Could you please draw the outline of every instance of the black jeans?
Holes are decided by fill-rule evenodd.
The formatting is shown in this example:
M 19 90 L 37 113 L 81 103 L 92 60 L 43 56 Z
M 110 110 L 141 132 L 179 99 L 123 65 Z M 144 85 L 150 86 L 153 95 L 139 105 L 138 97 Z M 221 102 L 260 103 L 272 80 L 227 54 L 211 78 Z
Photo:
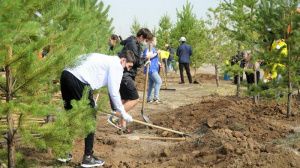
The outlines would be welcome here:
M 254 82 L 254 74 L 253 73 L 247 74 L 249 73 L 246 73 L 246 77 L 248 85 L 249 84 L 253 84 Z M 260 78 L 260 71 L 256 71 L 256 75 L 257 83 L 259 82 Z
M 71 100 L 79 100 L 82 98 L 84 89 L 85 87 L 86 86 L 91 87 L 88 85 L 83 83 L 74 76 L 74 75 L 67 71 L 63 71 L 60 80 L 60 82 L 62 97 L 64 101 L 64 108 L 67 110 L 72 109 L 72 105 L 70 104 Z M 85 139 L 85 149 L 84 154 L 87 155 L 92 155 L 93 153 L 94 133 L 90 133 Z M 95 104 L 91 90 L 90 89 L 89 96 L 90 97 L 88 97 L 90 101 L 89 105 L 93 108 L 95 107 Z
M 189 82 L 190 83 L 192 83 L 192 78 L 190 72 L 189 63 L 179 63 L 180 75 L 181 79 L 181 83 L 184 83 L 183 70 L 183 66 L 185 68 L 186 72 Z

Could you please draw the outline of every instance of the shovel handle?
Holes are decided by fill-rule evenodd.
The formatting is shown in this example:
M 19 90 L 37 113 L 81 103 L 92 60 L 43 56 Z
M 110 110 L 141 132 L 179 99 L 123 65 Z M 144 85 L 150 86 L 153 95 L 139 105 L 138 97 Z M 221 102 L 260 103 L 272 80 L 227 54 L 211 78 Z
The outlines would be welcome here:
M 185 137 L 191 137 L 191 135 L 189 134 L 177 131 L 163 127 L 155 125 L 141 121 L 134 119 L 133 118 L 133 122 L 137 123 L 151 127 L 163 130 L 174 133 L 181 135 Z M 113 115 L 117 117 L 121 117 L 121 115 L 111 113 L 101 112 L 102 113 L 109 114 Z
M 185 138 L 176 138 L 162 137 L 153 137 L 139 136 L 139 139 L 143 139 L 156 140 L 164 140 L 179 141 L 184 141 L 187 139 Z
M 137 120 L 133 119 L 133 123 L 134 122 L 144 125 L 155 128 L 163 130 L 170 132 L 171 132 L 184 136 L 186 136 L 185 133 L 184 133 L 170 129 L 155 125 L 144 122 Z

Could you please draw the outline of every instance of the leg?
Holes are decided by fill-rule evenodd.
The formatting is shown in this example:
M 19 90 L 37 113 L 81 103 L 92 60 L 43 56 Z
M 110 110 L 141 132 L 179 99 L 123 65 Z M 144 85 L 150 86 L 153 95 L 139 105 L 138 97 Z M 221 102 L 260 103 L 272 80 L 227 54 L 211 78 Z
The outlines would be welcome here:
M 139 96 L 136 87 L 132 78 L 130 77 L 123 77 L 121 82 L 120 89 L 120 93 L 123 105 L 124 105 L 125 110 L 127 113 L 135 106 L 139 103 Z M 121 121 L 122 126 L 126 127 L 126 123 L 123 119 L 119 120 Z
M 80 100 L 82 97 L 83 92 L 85 87 L 88 87 L 88 85 L 84 84 L 68 71 L 63 71 L 60 81 L 61 85 L 61 89 L 62 97 L 64 101 L 64 106 L 66 110 L 71 109 L 72 109 L 71 103 L 70 105 L 71 100 Z M 94 137 L 94 133 L 90 133 L 85 139 L 85 149 L 84 153 L 86 156 L 91 155 L 92 155 L 93 151 L 93 145 Z M 90 105 L 91 107 L 95 107 L 95 104 L 91 90 L 90 89 L 89 95 Z
M 154 85 L 154 81 L 151 76 L 154 74 L 150 74 L 152 75 L 149 75 L 148 80 L 149 81 L 148 84 L 147 97 L 147 101 L 150 101 L 152 96 L 153 87 Z
M 184 83 L 183 70 L 183 65 L 184 67 L 183 63 L 179 63 L 179 67 L 181 80 L 181 83 Z
M 157 72 L 153 72 L 151 75 L 151 79 L 153 80 L 155 84 L 154 85 L 154 99 L 159 99 L 159 94 L 160 88 L 162 84 L 161 78 L 160 77 L 158 73 Z
M 163 60 L 165 67 L 165 73 L 167 76 L 168 72 L 167 59 L 163 59 Z
M 191 85 L 192 81 L 192 78 L 190 72 L 190 70 L 189 63 L 185 63 L 184 65 L 185 67 L 186 73 L 188 77 L 189 82 Z
M 139 99 L 134 99 L 136 100 L 122 100 L 122 102 L 124 106 L 126 112 L 128 112 L 135 106 L 139 103 Z M 126 127 L 126 123 L 123 119 L 122 117 L 121 120 L 120 120 L 123 127 Z

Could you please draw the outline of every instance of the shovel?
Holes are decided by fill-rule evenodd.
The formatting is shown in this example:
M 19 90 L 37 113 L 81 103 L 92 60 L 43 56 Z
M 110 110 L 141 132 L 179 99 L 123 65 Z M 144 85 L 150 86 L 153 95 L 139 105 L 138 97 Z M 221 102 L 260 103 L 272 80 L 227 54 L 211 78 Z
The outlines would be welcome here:
M 163 73 L 164 83 L 165 84 L 165 88 L 161 88 L 160 90 L 166 90 L 170 91 L 174 91 L 177 89 L 168 89 L 167 86 L 166 78 L 165 71 L 161 72 Z M 162 60 L 161 58 L 161 62 L 163 62 Z M 164 67 L 167 65 L 163 66 Z M 164 63 L 164 64 L 165 64 L 166 63 Z M 164 69 L 164 68 L 163 67 L 163 69 Z
M 144 87 L 143 98 L 141 113 L 142 116 L 144 120 L 148 123 L 153 124 L 153 122 L 144 114 L 144 110 L 146 95 L 147 86 L 148 80 L 149 64 L 147 64 L 145 79 Z M 151 45 L 149 45 L 149 51 L 151 51 Z M 150 61 L 150 58 L 148 58 L 148 61 Z
M 185 133 L 178 131 L 163 127 L 155 125 L 141 121 L 134 119 L 133 118 L 133 122 L 138 123 L 143 125 L 148 126 L 151 128 L 155 128 L 170 132 L 177 134 L 178 134 L 184 137 L 188 137 L 192 138 L 195 143 L 199 144 L 202 137 L 208 130 L 208 127 L 205 125 L 204 125 L 199 129 L 192 134 Z M 100 112 L 102 113 L 109 114 L 118 117 L 122 117 L 119 114 L 115 114 L 110 112 Z

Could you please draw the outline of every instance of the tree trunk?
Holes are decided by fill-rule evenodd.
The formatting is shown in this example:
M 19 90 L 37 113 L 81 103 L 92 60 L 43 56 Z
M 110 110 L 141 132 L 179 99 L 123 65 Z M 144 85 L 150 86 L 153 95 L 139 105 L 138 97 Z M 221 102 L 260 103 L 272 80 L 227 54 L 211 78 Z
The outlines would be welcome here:
M 219 65 L 215 64 L 215 74 L 217 87 L 221 86 L 220 85 L 219 78 L 218 66 Z
M 196 81 L 196 74 L 197 68 L 197 64 L 195 62 L 194 75 L 194 79 L 193 77 L 194 81 Z
M 10 66 L 11 65 L 5 65 L 6 77 L 6 91 L 7 89 L 6 96 L 6 102 L 10 102 L 8 101 L 12 100 L 12 89 L 13 91 L 12 87 L 13 83 L 12 78 L 12 70 Z M 12 43 L 9 47 L 8 52 L 7 59 L 11 59 L 12 57 Z
M 257 85 L 257 76 L 256 71 L 257 73 L 255 64 L 253 65 L 254 75 L 254 85 Z M 253 104 L 258 104 L 258 95 L 254 95 L 253 100 Z
M 15 168 L 15 141 L 14 136 L 15 134 L 14 121 L 10 114 L 7 115 L 8 129 L 7 145 L 8 149 L 8 167 L 11 168 Z M 10 65 L 5 65 L 6 75 L 6 91 L 7 89 L 6 96 L 6 102 L 8 102 L 13 99 L 12 98 L 13 87 L 12 70 Z M 12 59 L 12 56 L 13 44 L 11 44 L 8 49 L 8 51 L 7 60 Z
M 8 153 L 8 168 L 15 168 L 15 141 L 14 136 L 15 132 L 14 131 L 14 122 L 12 117 L 11 116 L 7 116 L 7 120 L 9 127 L 7 143 Z
M 238 72 L 237 77 L 237 89 L 236 96 L 239 97 L 240 93 L 240 72 Z
M 288 71 L 288 99 L 287 112 L 287 116 L 285 117 L 289 118 L 291 114 L 291 110 L 292 96 L 292 90 L 291 75 L 291 71 Z

